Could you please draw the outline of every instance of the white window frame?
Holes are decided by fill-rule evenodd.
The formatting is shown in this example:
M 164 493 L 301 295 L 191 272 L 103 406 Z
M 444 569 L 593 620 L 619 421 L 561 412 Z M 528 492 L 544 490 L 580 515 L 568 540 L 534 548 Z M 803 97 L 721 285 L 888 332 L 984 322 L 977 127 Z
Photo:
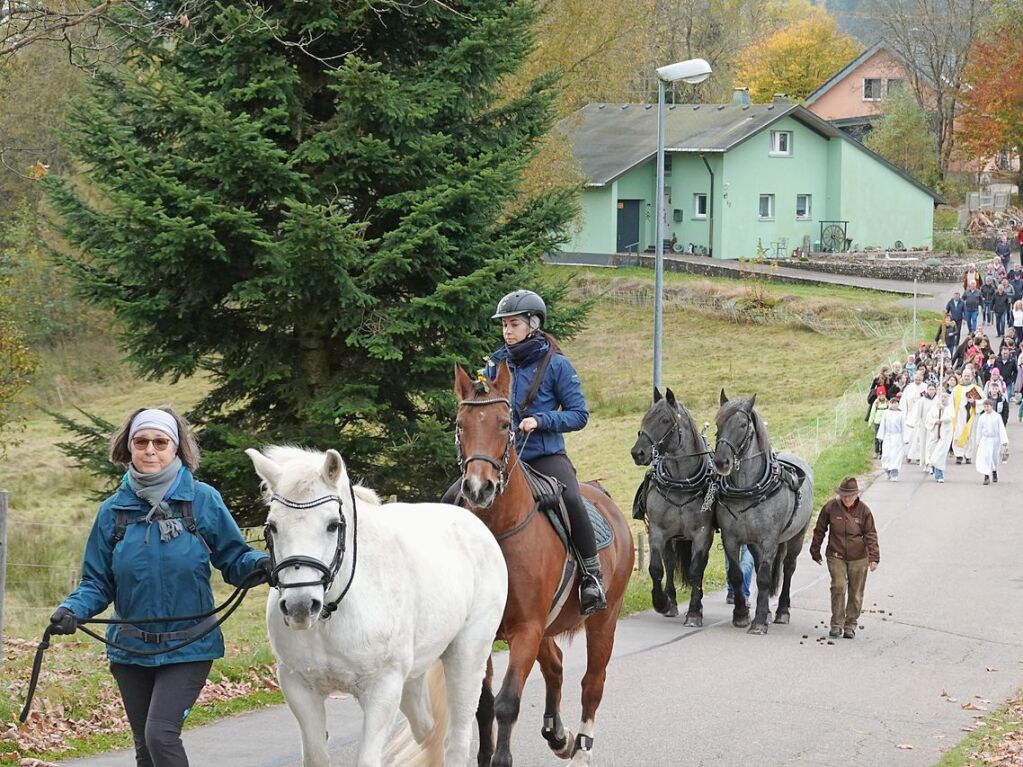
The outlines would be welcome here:
M 868 101 L 872 102 L 881 100 L 882 82 L 882 78 L 863 78 L 861 89 L 861 96 L 863 101 Z M 876 83 L 876 95 L 868 96 L 867 93 L 867 83 Z M 874 90 L 872 87 L 872 93 Z
M 792 157 L 792 146 L 793 136 L 792 131 L 775 130 L 770 132 L 771 145 L 770 156 L 779 157 Z M 785 148 L 781 148 L 784 142 Z
M 807 193 L 800 193 L 796 195 L 796 219 L 801 221 L 812 220 L 812 195 Z M 800 198 L 805 198 L 805 211 L 803 215 L 800 215 L 799 211 L 800 205 Z
M 758 204 L 758 219 L 761 221 L 770 221 L 775 219 L 775 194 L 760 194 Z M 762 204 L 766 198 L 768 202 L 768 208 L 767 215 L 763 215 L 762 211 L 763 209 Z
M 694 193 L 693 198 L 693 214 L 692 218 L 695 220 L 705 220 L 708 216 L 708 195 L 705 193 Z M 701 205 L 700 207 L 701 197 L 703 204 L 703 213 L 700 212 Z

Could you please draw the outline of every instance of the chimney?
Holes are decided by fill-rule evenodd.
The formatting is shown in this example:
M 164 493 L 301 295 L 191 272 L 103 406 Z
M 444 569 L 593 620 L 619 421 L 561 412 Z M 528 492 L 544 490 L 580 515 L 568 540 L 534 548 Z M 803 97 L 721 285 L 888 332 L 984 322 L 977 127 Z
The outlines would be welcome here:
M 784 93 L 775 93 L 773 96 L 773 103 L 783 105 L 787 105 L 789 102 L 788 98 L 788 94 Z
M 733 90 L 731 105 L 735 106 L 749 106 L 751 103 L 751 99 L 749 95 L 749 91 L 747 87 L 735 87 Z

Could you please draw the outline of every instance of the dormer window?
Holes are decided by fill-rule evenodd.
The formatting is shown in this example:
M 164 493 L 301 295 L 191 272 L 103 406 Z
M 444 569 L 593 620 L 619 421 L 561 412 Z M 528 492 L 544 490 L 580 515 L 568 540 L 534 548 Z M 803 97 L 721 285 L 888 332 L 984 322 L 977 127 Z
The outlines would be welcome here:
M 792 156 L 792 131 L 771 131 L 770 135 L 771 139 L 771 147 L 770 156 Z

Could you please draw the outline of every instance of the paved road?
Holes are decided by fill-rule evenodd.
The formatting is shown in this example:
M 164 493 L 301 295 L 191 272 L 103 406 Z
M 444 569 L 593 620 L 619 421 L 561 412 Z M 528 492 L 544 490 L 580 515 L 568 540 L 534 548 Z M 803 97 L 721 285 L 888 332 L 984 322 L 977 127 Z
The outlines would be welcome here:
M 796 573 L 792 622 L 758 638 L 732 628 L 722 592 L 707 597 L 704 628 L 693 630 L 649 612 L 622 621 L 598 724 L 594 763 L 611 767 L 647 767 L 665 765 L 930 765 L 962 736 L 975 715 L 996 707 L 1023 686 L 1023 584 L 1018 543 L 1023 537 L 1023 512 L 1018 501 L 1023 488 L 1023 428 L 1012 419 L 1008 432 L 1016 449 L 998 485 L 984 487 L 973 467 L 951 465 L 945 485 L 925 481 L 918 469 L 908 468 L 899 484 L 878 479 L 865 494 L 880 528 L 881 566 L 868 580 L 862 628 L 854 640 L 817 641 L 827 632 L 828 584 L 825 573 L 804 554 Z M 288 767 L 300 764 L 298 729 L 284 706 L 243 715 L 185 734 L 193 765 Z M 518 765 L 556 764 L 538 735 L 543 704 L 540 673 L 533 671 L 513 745 Z M 352 764 L 360 716 L 352 700 L 335 700 L 329 705 L 333 764 Z M 583 641 L 566 648 L 565 720 L 576 723 Z M 66 763 L 80 767 L 131 767 L 132 755 L 122 752 Z M 969 702 L 980 710 L 962 709 Z

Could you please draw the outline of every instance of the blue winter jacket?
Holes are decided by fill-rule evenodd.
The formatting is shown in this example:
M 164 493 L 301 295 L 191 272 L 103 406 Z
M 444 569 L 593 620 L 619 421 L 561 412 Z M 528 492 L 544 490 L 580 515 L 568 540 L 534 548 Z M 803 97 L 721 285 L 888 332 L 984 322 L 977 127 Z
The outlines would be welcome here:
M 539 424 L 526 441 L 524 433 L 516 432 L 518 449 L 522 461 L 527 461 L 542 456 L 566 453 L 563 433 L 582 429 L 588 421 L 589 414 L 577 372 L 565 356 L 557 353 L 552 356 L 534 400 L 526 412 L 522 412 L 522 406 L 540 364 L 550 345 L 545 342 L 536 355 L 518 368 L 511 360 L 506 345 L 490 356 L 492 365 L 487 369 L 487 377 L 496 378 L 497 364 L 506 360 L 512 373 L 513 422 L 516 426 L 524 417 L 533 416 Z
M 100 506 L 86 546 L 79 585 L 61 604 L 81 619 L 92 618 L 113 603 L 118 619 L 192 615 L 209 611 L 215 606 L 211 585 L 210 565 L 221 571 L 226 582 L 238 586 L 266 554 L 249 548 L 216 489 L 195 480 L 186 467 L 168 500 L 172 510 L 180 514 L 180 502 L 190 500 L 199 537 L 184 528 L 177 537 L 161 542 L 158 524 L 141 522 L 151 507 L 134 493 L 127 480 Z M 224 638 L 218 627 L 201 639 L 177 651 L 151 656 L 140 656 L 107 647 L 110 662 L 149 666 L 217 659 L 224 655 Z M 149 651 L 179 644 L 182 640 L 148 644 L 137 638 L 118 636 L 119 626 L 108 626 L 106 637 L 125 646 Z M 138 628 L 154 633 L 182 630 L 199 622 L 193 621 L 140 624 Z M 128 511 L 123 540 L 112 546 L 118 508 Z

